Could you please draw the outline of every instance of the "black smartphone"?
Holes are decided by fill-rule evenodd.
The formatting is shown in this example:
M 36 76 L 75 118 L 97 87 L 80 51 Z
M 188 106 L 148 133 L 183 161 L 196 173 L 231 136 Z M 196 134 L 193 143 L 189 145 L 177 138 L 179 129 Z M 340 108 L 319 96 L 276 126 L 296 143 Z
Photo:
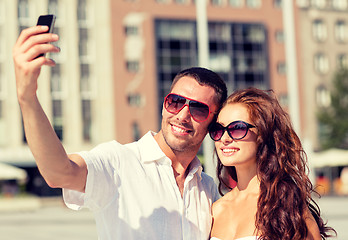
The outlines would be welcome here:
M 42 15 L 38 17 L 37 25 L 48 26 L 49 28 L 47 32 L 44 33 L 52 33 L 53 31 L 54 26 L 56 18 L 56 16 L 54 15 Z M 44 54 L 40 54 L 38 57 L 44 56 Z

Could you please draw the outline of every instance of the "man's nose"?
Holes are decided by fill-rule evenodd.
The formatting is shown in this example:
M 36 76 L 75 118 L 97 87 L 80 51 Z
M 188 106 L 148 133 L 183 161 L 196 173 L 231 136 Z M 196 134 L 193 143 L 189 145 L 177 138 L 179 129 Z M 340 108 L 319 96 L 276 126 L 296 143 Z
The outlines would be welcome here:
M 179 119 L 182 121 L 189 121 L 189 120 L 191 117 L 190 110 L 189 112 L 189 107 L 186 103 L 183 108 L 178 112 L 177 117 Z

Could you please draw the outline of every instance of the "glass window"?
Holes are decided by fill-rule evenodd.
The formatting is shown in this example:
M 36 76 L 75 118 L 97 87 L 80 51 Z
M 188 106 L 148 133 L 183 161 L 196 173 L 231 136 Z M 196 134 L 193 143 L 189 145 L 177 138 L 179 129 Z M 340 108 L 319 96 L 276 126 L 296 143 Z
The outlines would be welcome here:
M 262 1 L 260 0 L 246 0 L 246 6 L 250 8 L 260 8 L 262 4 Z
M 312 6 L 318 8 L 320 8 L 321 9 L 326 7 L 326 0 L 311 0 Z
M 340 20 L 336 22 L 335 27 L 335 37 L 338 42 L 346 42 L 348 38 L 348 29 L 346 21 Z
M 29 7 L 28 0 L 19 0 L 18 3 L 18 18 L 21 19 L 28 19 L 29 17 Z
M 275 33 L 275 37 L 277 42 L 279 43 L 283 43 L 284 41 L 284 34 L 283 30 L 277 30 Z
M 88 57 L 88 39 L 89 41 L 88 34 L 88 29 L 84 28 L 80 28 L 79 31 L 79 54 L 80 58 Z
M 329 68 L 329 62 L 328 58 L 325 54 L 321 53 L 319 53 L 314 56 L 314 68 L 316 72 L 320 74 L 324 74 L 328 72 Z
M 283 75 L 287 74 L 286 73 L 286 64 L 283 62 L 279 62 L 277 65 L 277 70 L 278 74 Z
M 57 16 L 57 17 L 59 16 L 58 9 L 58 0 L 49 0 L 48 5 L 48 12 L 49 14 L 53 14 Z
M 133 122 L 132 127 L 133 142 L 134 141 L 138 141 L 140 138 L 141 137 L 139 124 L 137 122 Z
M 316 99 L 316 103 L 318 107 L 327 107 L 331 105 L 331 98 L 330 93 L 326 87 L 324 86 L 321 86 L 317 87 L 315 94 Z
M 87 4 L 86 0 L 78 0 L 77 16 L 79 21 L 86 21 L 87 19 Z
M 273 4 L 275 8 L 282 8 L 283 2 L 283 0 L 274 0 Z
M 130 25 L 126 26 L 125 27 L 125 32 L 126 36 L 135 36 L 139 35 L 139 30 L 138 26 Z
M 50 68 L 51 72 L 51 92 L 54 93 L 61 93 L 62 91 L 61 73 L 61 66 L 60 64 L 56 64 L 55 66 Z
M 337 58 L 337 64 L 338 68 L 348 69 L 348 55 L 346 54 L 339 54 Z
M 235 7 L 238 8 L 243 7 L 243 0 L 229 0 L 229 4 L 231 7 Z
M 322 42 L 326 40 L 327 36 L 327 28 L 323 20 L 318 19 L 313 21 L 312 30 L 313 38 L 317 41 Z
M 139 61 L 138 61 L 132 60 L 134 61 L 127 61 L 126 64 L 127 71 L 133 73 L 137 73 L 139 71 L 140 65 Z
M 82 113 L 83 131 L 83 140 L 87 142 L 91 141 L 91 128 L 92 120 L 91 122 L 92 117 L 91 110 L 91 100 L 87 99 L 83 99 L 82 102 Z
M 56 133 L 57 137 L 61 140 L 63 140 L 63 121 L 62 104 L 62 100 L 58 99 L 52 101 L 52 105 L 53 121 L 53 126 L 54 130 Z
M 297 0 L 296 2 L 298 7 L 303 8 L 305 8 L 309 6 L 309 0 Z
M 348 1 L 346 0 L 332 0 L 332 7 L 337 10 L 346 10 L 348 5 Z
M 211 0 L 211 4 L 214 6 L 222 6 L 223 4 L 223 0 Z
M 87 93 L 91 91 L 90 74 L 90 68 L 89 64 L 80 64 L 80 91 L 83 93 Z

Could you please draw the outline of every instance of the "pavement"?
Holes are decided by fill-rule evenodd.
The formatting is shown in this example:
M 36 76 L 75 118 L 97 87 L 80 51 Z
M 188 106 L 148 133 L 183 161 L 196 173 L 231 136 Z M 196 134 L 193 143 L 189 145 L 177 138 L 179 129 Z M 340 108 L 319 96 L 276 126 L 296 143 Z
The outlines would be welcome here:
M 93 215 L 89 210 L 75 211 L 71 210 L 65 207 L 61 197 L 49 198 L 28 197 L 24 198 L 0 198 L 0 240 L 48 240 L 97 240 L 97 234 Z M 324 220 L 328 221 L 328 225 L 334 228 L 338 234 L 337 238 L 330 239 L 348 240 L 348 196 L 344 197 L 332 196 L 326 196 L 316 200 L 320 207 Z

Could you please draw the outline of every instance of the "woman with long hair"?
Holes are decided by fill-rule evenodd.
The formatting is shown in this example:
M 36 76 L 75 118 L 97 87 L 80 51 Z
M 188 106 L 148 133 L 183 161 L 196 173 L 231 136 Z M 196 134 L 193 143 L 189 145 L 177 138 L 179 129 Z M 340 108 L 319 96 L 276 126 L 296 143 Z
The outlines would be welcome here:
M 283 110 L 273 92 L 253 88 L 236 91 L 227 99 L 218 115 L 217 120 L 210 128 L 209 134 L 215 142 L 215 150 L 217 154 L 217 173 L 219 181 L 219 192 L 224 196 L 213 204 L 213 224 L 211 232 L 211 239 L 232 240 L 240 239 L 247 240 L 296 240 L 325 239 L 336 234 L 335 230 L 327 226 L 320 215 L 319 207 L 312 198 L 313 187 L 308 176 L 307 158 L 299 138 L 293 128 L 288 114 Z M 235 186 L 231 187 L 230 178 L 235 182 Z M 223 189 L 231 190 L 224 195 Z

